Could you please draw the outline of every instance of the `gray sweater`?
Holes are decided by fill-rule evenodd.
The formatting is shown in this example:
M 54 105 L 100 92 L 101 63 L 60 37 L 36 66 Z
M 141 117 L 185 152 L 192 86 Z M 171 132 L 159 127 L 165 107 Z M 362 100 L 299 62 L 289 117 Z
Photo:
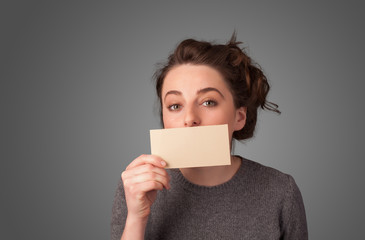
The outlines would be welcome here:
M 249 160 L 243 158 L 240 168 L 231 180 L 223 184 L 212 187 L 199 186 L 187 181 L 178 169 L 167 170 L 171 177 L 171 189 L 160 191 L 155 202 L 152 207 L 146 229 L 145 239 L 247 239 L 251 240 L 258 239 L 292 239 L 297 240 L 308 239 L 305 211 L 301 194 L 294 180 L 291 176 Z M 127 213 L 122 181 L 120 181 L 116 192 L 112 211 L 111 234 L 112 239 L 120 239 L 122 234 Z

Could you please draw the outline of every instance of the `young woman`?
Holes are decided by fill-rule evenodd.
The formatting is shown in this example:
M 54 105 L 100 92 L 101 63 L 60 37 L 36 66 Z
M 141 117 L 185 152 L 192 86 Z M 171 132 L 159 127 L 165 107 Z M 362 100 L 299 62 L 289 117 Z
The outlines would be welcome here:
M 163 159 L 152 155 L 141 155 L 132 161 L 122 174 L 122 178 L 118 186 L 114 201 L 112 221 L 112 239 L 293 239 L 299 240 L 308 238 L 305 212 L 301 194 L 292 177 L 273 169 L 235 155 L 231 155 L 231 165 L 209 167 L 174 169 L 164 170 L 166 164 Z M 269 90 L 269 85 L 262 71 L 252 61 L 241 48 L 234 34 L 229 42 L 223 45 L 189 39 L 180 43 L 163 67 L 156 72 L 156 88 L 161 106 L 161 118 L 164 128 L 188 127 L 223 124 L 228 124 L 230 139 L 244 140 L 253 136 L 257 118 L 258 107 L 280 113 L 276 105 L 265 100 Z

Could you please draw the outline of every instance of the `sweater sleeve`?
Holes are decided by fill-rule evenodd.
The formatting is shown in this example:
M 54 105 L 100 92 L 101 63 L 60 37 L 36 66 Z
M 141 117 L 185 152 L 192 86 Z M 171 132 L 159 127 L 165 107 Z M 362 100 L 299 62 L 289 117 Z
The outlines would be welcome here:
M 124 189 L 122 180 L 120 179 L 114 198 L 114 201 L 112 209 L 111 230 L 111 239 L 114 240 L 120 240 L 122 235 L 126 219 L 127 214 L 127 210 L 124 192 Z
M 288 176 L 289 184 L 288 189 L 285 196 L 282 214 L 282 235 L 284 240 L 290 240 L 294 239 L 299 240 L 308 240 L 308 234 L 306 218 L 304 206 L 302 196 L 300 191 L 293 178 L 289 174 Z

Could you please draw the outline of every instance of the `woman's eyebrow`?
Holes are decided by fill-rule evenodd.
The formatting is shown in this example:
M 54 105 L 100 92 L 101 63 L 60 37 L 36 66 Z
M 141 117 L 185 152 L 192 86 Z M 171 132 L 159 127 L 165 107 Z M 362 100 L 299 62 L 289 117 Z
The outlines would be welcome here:
M 208 88 L 204 88 L 197 91 L 197 94 L 201 94 L 206 93 L 212 91 L 214 91 L 220 94 L 223 99 L 224 99 L 224 95 L 217 89 L 212 87 L 206 87 Z
M 179 91 L 175 90 L 172 90 L 168 91 L 165 95 L 164 100 L 165 100 L 167 96 L 172 94 L 173 95 L 178 95 L 179 96 L 183 94 Z

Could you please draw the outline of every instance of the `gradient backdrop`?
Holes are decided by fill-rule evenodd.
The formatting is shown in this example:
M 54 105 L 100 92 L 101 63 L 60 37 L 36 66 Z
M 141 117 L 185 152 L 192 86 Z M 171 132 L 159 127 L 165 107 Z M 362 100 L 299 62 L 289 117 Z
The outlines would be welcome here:
M 203 40 L 227 41 L 235 30 L 249 53 L 263 68 L 273 87 L 268 99 L 279 104 L 282 115 L 262 111 L 255 138 L 244 144 L 236 143 L 236 152 L 248 158 L 290 174 L 294 177 L 302 192 L 307 213 L 310 239 L 360 239 L 364 234 L 365 212 L 364 169 L 364 74 L 364 4 L 357 0 L 339 4 L 332 1 L 305 2 L 301 1 L 195 1 L 188 2 L 154 1 L 98 1 L 0 1 L 1 46 L 0 53 L 1 78 L 0 93 L 1 115 L 1 156 L 0 239 L 109 239 L 112 201 L 120 174 L 129 162 L 142 153 L 149 153 L 149 129 L 160 128 L 152 77 L 157 63 L 163 61 L 180 40 L 191 37 Z

